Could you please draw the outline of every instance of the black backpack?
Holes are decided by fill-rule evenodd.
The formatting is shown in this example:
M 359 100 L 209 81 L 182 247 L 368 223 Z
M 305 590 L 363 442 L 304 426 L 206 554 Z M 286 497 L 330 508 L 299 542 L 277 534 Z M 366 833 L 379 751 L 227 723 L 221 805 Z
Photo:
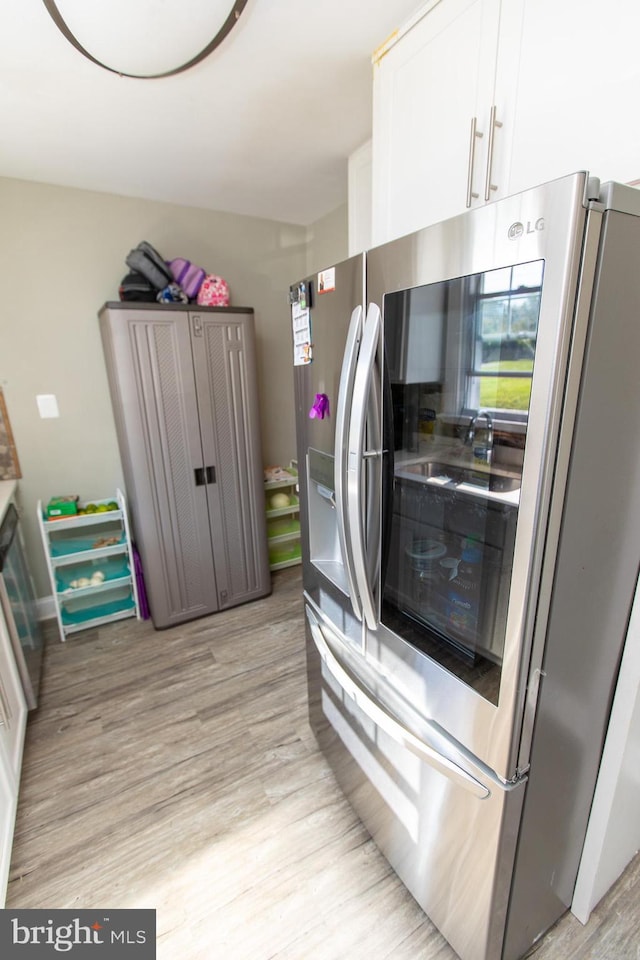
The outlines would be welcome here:
M 135 272 L 129 272 L 122 280 L 119 287 L 119 299 L 122 301 L 155 302 L 157 297 L 157 291 L 147 279 L 142 274 Z

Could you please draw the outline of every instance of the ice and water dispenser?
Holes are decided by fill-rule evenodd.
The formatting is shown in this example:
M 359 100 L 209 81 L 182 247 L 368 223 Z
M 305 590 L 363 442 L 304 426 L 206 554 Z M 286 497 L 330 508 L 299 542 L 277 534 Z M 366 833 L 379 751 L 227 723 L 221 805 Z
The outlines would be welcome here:
M 308 481 L 309 541 L 310 559 L 317 569 L 345 594 L 349 594 L 347 577 L 344 564 L 338 526 L 338 514 L 335 497 L 334 456 L 309 447 L 307 459 Z

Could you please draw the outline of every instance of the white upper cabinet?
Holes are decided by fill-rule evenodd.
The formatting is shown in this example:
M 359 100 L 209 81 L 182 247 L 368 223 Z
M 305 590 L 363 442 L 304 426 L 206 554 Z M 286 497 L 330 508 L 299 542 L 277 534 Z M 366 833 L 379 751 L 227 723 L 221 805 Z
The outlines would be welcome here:
M 419 17 L 374 64 L 373 137 L 373 199 L 372 232 L 375 245 L 459 213 L 475 202 L 483 202 L 489 159 L 489 125 L 493 106 L 501 0 L 442 0 L 427 5 Z M 493 128 L 497 138 L 501 128 Z M 498 172 L 494 169 L 493 184 Z
M 374 69 L 372 163 L 372 235 L 376 245 L 495 199 L 583 169 L 603 180 L 640 181 L 640 126 L 635 120 L 640 95 L 640 60 L 636 54 L 640 30 L 640 4 L 635 0 L 611 0 L 605 7 L 597 0 L 431 0 L 401 32 L 378 52 Z
M 628 182 L 640 179 L 640 126 L 637 121 L 640 98 L 640 59 L 638 55 L 640 32 L 640 4 L 635 0 L 583 0 L 579 3 L 560 0 L 525 0 L 517 82 L 512 85 L 516 104 L 510 136 L 512 141 L 510 188 L 512 193 L 583 168 L 601 179 Z

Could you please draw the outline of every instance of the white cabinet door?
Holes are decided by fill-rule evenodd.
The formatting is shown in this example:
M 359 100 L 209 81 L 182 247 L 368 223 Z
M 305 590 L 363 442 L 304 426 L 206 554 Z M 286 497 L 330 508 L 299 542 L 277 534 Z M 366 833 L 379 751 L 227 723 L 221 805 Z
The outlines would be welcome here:
M 426 13 L 380 58 L 374 68 L 373 162 L 373 243 L 377 245 L 463 211 L 468 204 L 484 201 L 489 139 L 489 117 L 493 103 L 501 0 L 442 0 L 426 8 Z M 473 117 L 478 136 L 471 135 Z
M 4 756 L 0 755 L 0 908 L 4 908 L 10 865 L 17 804 L 17 790 L 13 784 L 13 780 L 5 760 Z
M 17 795 L 19 782 L 27 712 L 26 703 L 12 648 L 8 631 L 3 614 L 0 610 L 0 750 L 6 762 Z
M 11 854 L 26 722 L 27 708 L 4 616 L 0 609 L 0 907 L 4 906 Z
M 518 74 L 512 78 L 516 102 L 512 139 L 509 189 L 512 193 L 578 170 L 586 170 L 603 180 L 615 179 L 624 182 L 640 179 L 640 126 L 636 120 L 640 99 L 640 59 L 637 54 L 640 31 L 640 4 L 635 0 L 613 0 L 603 5 L 601 0 L 584 0 L 580 3 L 560 3 L 556 0 L 525 0 Z

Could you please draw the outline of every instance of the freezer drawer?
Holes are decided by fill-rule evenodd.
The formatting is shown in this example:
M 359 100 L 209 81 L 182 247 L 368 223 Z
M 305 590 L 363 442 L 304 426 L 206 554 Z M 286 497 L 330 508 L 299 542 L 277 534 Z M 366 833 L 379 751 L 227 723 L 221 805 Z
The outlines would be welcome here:
M 412 729 L 392 715 L 380 698 L 374 699 L 339 657 L 340 640 L 308 604 L 306 627 L 310 722 L 315 734 L 345 794 L 377 844 L 416 900 L 463 960 L 497 960 L 501 956 L 511 873 L 526 781 L 507 786 L 444 735 L 417 723 Z

